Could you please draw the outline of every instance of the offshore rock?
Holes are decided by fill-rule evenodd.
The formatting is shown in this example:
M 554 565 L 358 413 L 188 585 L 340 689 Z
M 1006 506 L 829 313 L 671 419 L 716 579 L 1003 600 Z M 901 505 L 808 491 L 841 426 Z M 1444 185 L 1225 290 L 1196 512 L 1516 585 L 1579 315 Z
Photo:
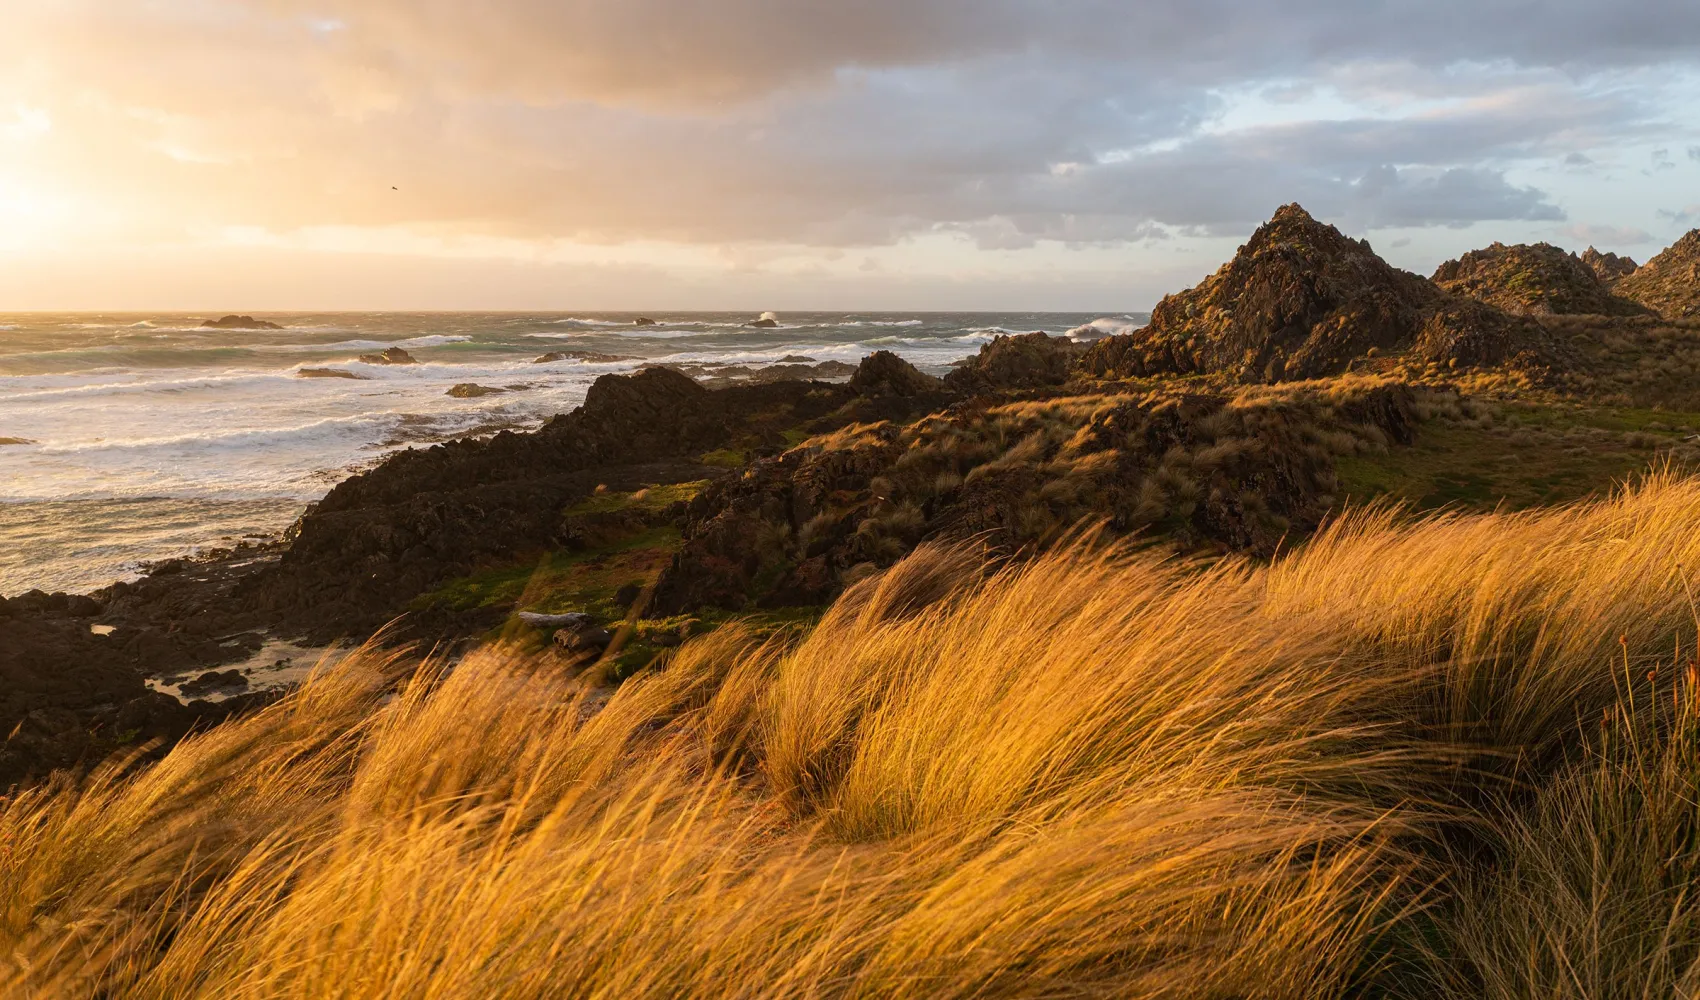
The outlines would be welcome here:
M 248 315 L 230 314 L 215 320 L 208 320 L 201 323 L 201 328 L 232 329 L 279 330 L 284 328 L 278 324 L 258 319 Z
M 404 349 L 393 346 L 378 353 L 360 355 L 358 359 L 362 363 L 378 365 L 403 365 L 418 364 L 417 360 Z

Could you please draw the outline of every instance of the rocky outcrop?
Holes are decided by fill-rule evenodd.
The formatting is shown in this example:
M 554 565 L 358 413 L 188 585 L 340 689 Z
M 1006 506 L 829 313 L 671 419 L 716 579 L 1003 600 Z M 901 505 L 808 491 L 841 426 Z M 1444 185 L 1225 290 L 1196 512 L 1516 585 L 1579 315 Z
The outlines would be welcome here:
M 779 324 L 776 318 L 766 315 L 755 320 L 744 323 L 743 326 L 747 328 L 764 329 L 773 329 L 778 328 Z
M 1051 337 L 1041 331 L 1022 335 L 1000 335 L 982 347 L 976 356 L 955 368 L 944 379 L 945 385 L 955 391 L 967 394 L 1061 386 L 1068 380 L 1087 347 L 1066 337 Z
M 921 372 L 908 362 L 892 352 L 881 350 L 865 357 L 849 380 L 849 386 L 859 394 L 866 396 L 914 397 L 937 392 L 941 387 L 940 381 Z
M 465 399 L 476 398 L 493 394 L 499 394 L 509 391 L 505 388 L 484 386 L 473 383 L 459 383 L 447 390 L 446 395 L 456 398 Z
M 1591 269 L 1608 288 L 1613 287 L 1619 280 L 1634 273 L 1638 267 L 1637 263 L 1631 258 L 1613 253 L 1602 253 L 1590 245 L 1580 257 L 1581 261 Z
M 360 355 L 358 360 L 363 363 L 377 365 L 405 365 L 418 364 L 417 360 L 404 349 L 392 346 L 378 353 Z
M 360 375 L 350 371 L 341 369 L 307 367 L 299 369 L 296 373 L 296 377 L 303 378 L 336 378 L 358 380 L 369 380 L 367 376 Z
M 1668 319 L 1678 319 L 1700 316 L 1700 229 L 1692 230 L 1674 244 L 1618 283 L 1616 289 L 1618 294 L 1644 305 Z
M 1405 385 L 1368 382 L 1337 387 L 1255 390 L 1256 395 L 1149 393 L 1091 405 L 1007 404 L 993 408 L 962 405 L 905 427 L 888 421 L 851 426 L 813 439 L 711 486 L 689 503 L 683 546 L 656 584 L 651 611 L 666 615 L 711 605 L 729 609 L 828 603 L 848 582 L 894 562 L 925 540 L 974 539 L 1006 555 L 1050 542 L 1081 523 L 1104 521 L 1115 531 L 1158 530 L 1185 545 L 1268 554 L 1283 540 L 1313 529 L 1335 501 L 1334 459 L 1340 454 L 1412 441 L 1417 420 L 1414 393 Z
M 678 371 L 654 367 L 631 375 L 603 375 L 590 387 L 584 405 L 529 434 L 505 433 L 397 453 L 376 469 L 342 482 L 300 520 L 291 546 L 279 562 L 241 583 L 236 602 L 286 630 L 321 641 L 371 633 L 435 584 L 491 566 L 506 565 L 566 546 L 561 511 L 591 495 L 598 485 L 634 491 L 647 484 L 698 480 L 718 474 L 692 460 L 720 448 L 775 455 L 786 447 L 783 431 L 828 415 L 856 397 L 847 386 L 790 381 L 709 391 Z
M 633 320 L 634 326 L 641 327 L 652 327 L 658 325 L 656 320 L 652 318 L 640 316 Z
M 1466 253 L 1461 258 L 1443 263 L 1431 279 L 1445 291 L 1487 304 L 1515 315 L 1629 315 L 1644 312 L 1638 305 L 1613 295 L 1594 268 L 1577 256 L 1550 244 L 1510 245 L 1496 242 L 1487 248 Z
M 215 320 L 208 320 L 201 323 L 201 328 L 228 329 L 280 330 L 284 328 L 278 324 L 264 320 L 260 320 L 248 315 L 230 314 Z
M 1576 368 L 1581 360 L 1568 346 L 1554 338 L 1542 324 L 1528 316 L 1515 315 L 1473 299 L 1454 297 L 1442 302 L 1430 312 L 1418 334 L 1411 353 L 1418 358 L 1450 369 L 1482 367 L 1509 366 L 1531 373 L 1549 373 Z
M 1082 370 L 1094 376 L 1124 378 L 1173 373 L 1225 373 L 1246 382 L 1277 382 L 1335 374 L 1373 348 L 1385 351 L 1410 345 L 1440 293 L 1425 279 L 1388 265 L 1363 241 L 1350 239 L 1293 204 L 1282 207 L 1222 269 L 1194 288 L 1165 297 L 1154 310 L 1150 324 L 1131 334 L 1108 337 L 1093 344 L 1081 361 Z

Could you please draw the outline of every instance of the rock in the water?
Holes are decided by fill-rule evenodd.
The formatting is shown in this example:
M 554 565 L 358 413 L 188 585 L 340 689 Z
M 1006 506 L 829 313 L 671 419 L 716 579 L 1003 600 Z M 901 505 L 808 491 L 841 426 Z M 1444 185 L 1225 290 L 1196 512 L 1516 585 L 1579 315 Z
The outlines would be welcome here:
M 1097 340 L 1082 359 L 1082 369 L 1092 375 L 1119 378 L 1161 374 L 1224 372 L 1249 382 L 1277 382 L 1335 374 L 1371 348 L 1386 350 L 1410 345 L 1440 292 L 1424 279 L 1386 264 L 1364 241 L 1350 239 L 1293 204 L 1281 208 L 1224 267 L 1196 287 L 1162 299 L 1147 326 L 1131 334 Z
M 775 363 L 782 364 L 811 364 L 816 363 L 816 359 L 808 356 L 796 355 L 786 355 L 780 359 Z
M 535 358 L 533 364 L 542 364 L 563 361 L 571 361 L 589 363 L 611 363 L 641 360 L 635 357 L 615 355 L 592 351 L 571 350 L 550 352 Z
M 404 349 L 392 346 L 379 353 L 360 355 L 358 359 L 361 363 L 380 365 L 397 365 L 418 364 L 417 360 Z
M 634 320 L 634 326 L 641 327 L 652 327 L 658 325 L 656 320 L 648 317 L 644 317 L 640 316 Z
M 1620 315 L 1642 313 L 1641 307 L 1613 295 L 1594 269 L 1577 256 L 1550 244 L 1508 245 L 1497 242 L 1486 248 L 1465 253 L 1461 258 L 1441 264 L 1432 280 L 1445 291 L 1480 301 L 1516 315 L 1556 315 L 1577 314 Z
M 33 440 L 20 437 L 0 437 L 0 446 L 16 446 L 37 444 L 37 442 Z
M 347 370 L 327 368 L 302 368 L 295 374 L 301 378 L 337 378 L 359 380 L 369 380 L 367 376 L 360 375 Z
M 908 397 L 941 390 L 939 380 L 920 372 L 911 364 L 894 353 L 882 350 L 864 357 L 848 384 L 860 394 L 870 396 L 888 395 Z
M 1087 348 L 1065 337 L 1051 337 L 1041 331 L 1023 335 L 1000 335 L 980 349 L 979 354 L 945 376 L 944 385 L 956 391 L 970 393 L 1012 389 L 1022 389 L 1061 385 L 1067 381 L 1075 363 Z
M 1695 229 L 1631 274 L 1619 281 L 1615 289 L 1618 294 L 1636 301 L 1671 319 L 1700 316 L 1700 229 Z
M 208 320 L 201 323 L 201 328 L 279 330 L 284 328 L 280 325 L 264 320 L 260 320 L 248 315 L 229 314 L 216 320 Z
M 473 383 L 461 383 L 455 385 L 448 390 L 446 394 L 451 397 L 464 399 L 481 397 L 486 395 L 504 393 L 506 389 L 499 387 L 484 386 Z
M 1580 258 L 1583 263 L 1590 267 L 1607 287 L 1612 287 L 1621 279 L 1634 273 L 1639 265 L 1631 258 L 1611 253 L 1602 253 L 1590 245 Z
M 743 324 L 746 328 L 769 329 L 777 328 L 779 324 L 776 318 L 770 315 L 764 315 L 763 317 Z

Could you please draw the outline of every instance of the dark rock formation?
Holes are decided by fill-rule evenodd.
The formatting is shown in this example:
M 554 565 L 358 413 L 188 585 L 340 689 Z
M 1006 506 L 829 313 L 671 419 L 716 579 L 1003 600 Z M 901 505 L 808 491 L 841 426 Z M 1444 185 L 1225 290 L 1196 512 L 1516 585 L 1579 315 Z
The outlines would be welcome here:
M 642 360 L 636 357 L 607 354 L 599 352 L 578 350 L 549 352 L 534 359 L 535 365 L 563 361 L 570 361 L 590 363 L 615 363 Z
M 1041 331 L 1023 335 L 1001 335 L 982 347 L 975 357 L 958 366 L 945 377 L 944 384 L 953 390 L 967 394 L 1016 389 L 1030 389 L 1061 385 L 1067 381 L 1086 347 L 1066 337 L 1051 337 Z
M 860 394 L 867 396 L 884 396 L 912 397 L 937 392 L 942 385 L 938 380 L 921 372 L 908 362 L 892 352 L 881 350 L 865 357 L 849 381 L 850 387 Z
M 460 399 L 476 398 L 492 394 L 498 394 L 509 391 L 503 388 L 484 386 L 473 383 L 459 383 L 447 390 L 446 395 Z
M 768 329 L 778 328 L 779 324 L 776 319 L 765 316 L 754 321 L 746 322 L 743 326 L 747 328 Z
M 1108 337 L 1093 344 L 1081 361 L 1084 372 L 1103 377 L 1135 377 L 1166 373 L 1227 373 L 1247 382 L 1275 382 L 1334 374 L 1373 348 L 1388 350 L 1409 345 L 1440 294 L 1427 280 L 1387 265 L 1365 242 L 1350 239 L 1331 226 L 1320 224 L 1296 204 L 1282 207 L 1224 267 L 1195 288 L 1165 297 L 1154 310 L 1150 324 L 1133 334 Z
M 1700 316 L 1700 229 L 1695 229 L 1630 275 L 1620 280 L 1615 289 L 1618 294 L 1647 306 L 1668 319 L 1676 319 Z
M 640 316 L 634 320 L 634 326 L 641 327 L 652 327 L 657 325 L 657 322 L 652 318 Z
M 654 367 L 632 375 L 603 375 L 593 384 L 582 407 L 527 435 L 510 432 L 394 454 L 380 467 L 341 483 L 303 517 L 282 560 L 242 581 L 235 603 L 284 629 L 323 640 L 368 634 L 433 586 L 488 566 L 507 565 L 565 546 L 561 511 L 589 496 L 598 485 L 634 490 L 648 483 L 696 480 L 718 474 L 689 460 L 728 447 L 775 455 L 786 447 L 782 431 L 828 415 L 856 397 L 849 387 L 811 382 L 781 382 L 709 391 L 679 372 Z
M 37 442 L 33 440 L 19 437 L 0 437 L 0 446 L 19 446 L 36 444 Z
M 417 360 L 404 349 L 392 346 L 379 353 L 360 355 L 358 359 L 362 363 L 378 365 L 401 365 L 418 364 Z
M 1602 253 L 1590 245 L 1580 258 L 1600 279 L 1609 288 L 1636 271 L 1639 265 L 1631 258 L 1611 253 Z
M 232 329 L 280 330 L 284 328 L 278 324 L 263 320 L 247 315 L 230 314 L 215 320 L 208 320 L 201 323 L 201 328 Z
M 1526 316 L 1512 314 L 1473 299 L 1453 297 L 1442 302 L 1430 312 L 1417 336 L 1412 353 L 1419 358 L 1450 368 L 1488 367 L 1508 365 L 1533 373 L 1570 369 L 1580 364 L 1579 358 L 1537 321 Z
M 888 566 L 928 539 L 977 539 L 996 551 L 1011 553 L 1053 540 L 1081 522 L 1106 519 L 1115 531 L 1158 529 L 1185 544 L 1268 554 L 1288 535 L 1313 529 L 1335 501 L 1334 461 L 1338 454 L 1413 440 L 1417 417 L 1413 390 L 1398 384 L 1369 384 L 1332 390 L 1273 390 L 1233 403 L 1225 395 L 1152 393 L 1094 409 L 1049 411 L 1041 403 L 989 409 L 963 404 L 904 428 L 890 422 L 856 425 L 806 443 L 711 486 L 689 503 L 684 545 L 656 584 L 651 611 L 667 615 L 711 605 L 726 608 L 825 604 L 862 571 Z
M 360 375 L 346 370 L 327 368 L 302 368 L 297 371 L 296 376 L 300 378 L 337 378 L 359 380 L 370 380 L 367 376 Z
M 1641 307 L 1613 295 L 1594 269 L 1582 259 L 1551 244 L 1509 245 L 1496 242 L 1487 248 L 1466 253 L 1461 258 L 1441 264 L 1432 280 L 1445 291 L 1488 304 L 1515 315 L 1558 315 L 1575 314 L 1625 315 L 1642 313 Z
M 185 697 L 197 698 L 214 693 L 233 693 L 246 689 L 249 683 L 247 677 L 239 670 L 232 669 L 224 671 L 207 671 L 181 685 L 180 690 Z

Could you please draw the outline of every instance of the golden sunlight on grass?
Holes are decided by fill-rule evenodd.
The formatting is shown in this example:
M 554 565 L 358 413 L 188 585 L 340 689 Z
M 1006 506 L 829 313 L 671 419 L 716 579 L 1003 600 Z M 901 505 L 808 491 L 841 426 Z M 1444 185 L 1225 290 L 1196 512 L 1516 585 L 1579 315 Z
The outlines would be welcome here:
M 1233 561 L 1197 568 L 1082 540 L 1030 561 L 988 568 L 974 551 L 929 547 L 849 591 L 806 638 L 765 639 L 734 625 L 692 642 L 600 703 L 589 685 L 494 648 L 446 670 L 428 664 L 390 696 L 407 663 L 361 650 L 278 705 L 187 740 L 156 766 L 115 766 L 0 801 L 0 977 L 6 997 L 990 997 L 1691 996 L 1700 975 L 1700 912 L 1685 892 L 1697 861 L 1695 614 L 1682 569 L 1700 564 L 1700 482 L 1665 476 L 1598 503 L 1543 512 L 1400 520 L 1388 511 L 1353 515 L 1268 567 Z

